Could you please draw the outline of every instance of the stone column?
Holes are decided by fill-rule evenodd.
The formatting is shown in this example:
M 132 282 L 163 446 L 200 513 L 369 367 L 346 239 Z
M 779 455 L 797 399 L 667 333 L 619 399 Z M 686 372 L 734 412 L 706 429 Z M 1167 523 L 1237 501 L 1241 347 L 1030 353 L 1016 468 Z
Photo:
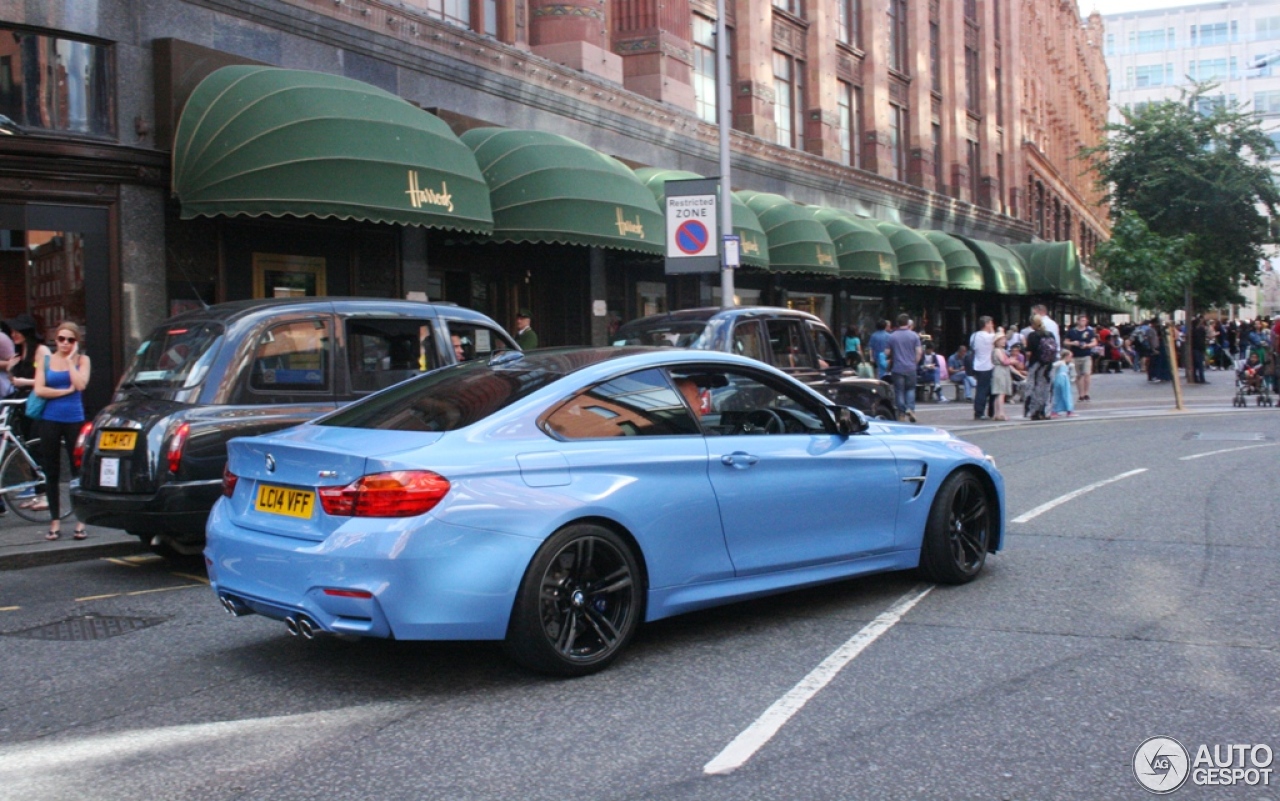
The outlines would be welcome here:
M 690 111 L 695 108 L 692 81 L 692 13 L 689 3 L 666 0 L 614 0 L 614 29 L 612 49 L 622 59 L 625 88 L 653 99 L 669 103 Z
M 608 6 L 605 0 L 529 0 L 531 50 L 535 54 L 577 70 L 621 84 L 623 79 L 621 58 L 609 51 L 609 24 L 607 12 Z
M 774 102 L 772 56 L 772 6 L 769 0 L 740 0 L 736 5 L 736 25 L 733 46 L 734 60 L 732 66 L 734 73 L 732 80 L 734 128 L 770 141 L 776 139 L 776 128 L 773 117 Z

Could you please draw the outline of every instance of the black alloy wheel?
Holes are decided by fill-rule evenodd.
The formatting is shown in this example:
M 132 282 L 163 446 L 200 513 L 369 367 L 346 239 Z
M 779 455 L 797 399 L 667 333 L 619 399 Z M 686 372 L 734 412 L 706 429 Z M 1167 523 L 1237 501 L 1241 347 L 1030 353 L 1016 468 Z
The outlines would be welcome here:
M 506 641 L 507 650 L 514 660 L 533 671 L 568 677 L 587 675 L 608 667 L 632 638 L 642 615 L 643 597 L 638 564 L 629 546 L 617 534 L 601 526 L 576 523 L 552 535 L 535 556 L 527 570 L 516 599 Z
M 991 540 L 995 509 L 982 482 L 972 472 L 963 471 L 951 474 L 939 489 L 931 508 L 921 549 L 920 569 L 926 578 L 939 583 L 960 584 L 973 580 L 983 568 Z

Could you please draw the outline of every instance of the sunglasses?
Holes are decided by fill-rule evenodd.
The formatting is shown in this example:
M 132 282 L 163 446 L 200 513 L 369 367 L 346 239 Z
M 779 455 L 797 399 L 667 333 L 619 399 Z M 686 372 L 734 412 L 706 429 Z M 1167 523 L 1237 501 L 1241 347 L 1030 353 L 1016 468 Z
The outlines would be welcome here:
M 56 337 L 57 342 L 62 343 L 70 343 L 74 344 L 78 340 L 74 337 L 68 337 L 60 335 Z

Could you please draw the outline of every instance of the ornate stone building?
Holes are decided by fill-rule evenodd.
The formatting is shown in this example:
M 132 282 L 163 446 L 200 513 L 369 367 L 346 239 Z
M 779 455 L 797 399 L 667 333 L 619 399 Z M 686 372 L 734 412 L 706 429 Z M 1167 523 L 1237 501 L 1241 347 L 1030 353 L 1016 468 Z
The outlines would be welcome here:
M 181 307 L 252 296 L 257 260 L 308 265 L 331 294 L 428 295 L 477 308 L 508 324 L 516 307 L 531 306 L 545 344 L 604 342 L 610 321 L 662 308 L 717 302 L 714 277 L 668 278 L 652 249 L 614 245 L 603 231 L 587 245 L 550 234 L 487 240 L 428 225 L 398 224 L 375 215 L 327 216 L 307 207 L 266 215 L 243 209 L 214 214 L 186 207 L 172 174 L 179 119 L 194 89 L 219 66 L 256 64 L 344 76 L 384 90 L 440 117 L 459 135 L 484 126 L 559 134 L 631 166 L 713 175 L 718 172 L 713 2 L 696 0 L 99 0 L 93 3 L 0 1 L 0 113 L 9 119 L 0 138 L 0 311 L 7 317 L 36 304 L 29 249 L 39 243 L 62 242 L 82 255 L 81 297 L 38 298 L 48 308 L 85 309 L 93 358 L 115 375 L 149 326 Z M 1098 18 L 1081 22 L 1073 0 L 730 0 L 733 186 L 872 219 L 1000 243 L 1071 239 L 1085 255 L 1106 231 L 1105 212 L 1073 156 L 1101 136 L 1107 92 Z M 1020 317 L 1026 304 L 986 292 L 845 280 L 831 271 L 775 264 L 739 275 L 742 302 L 788 303 L 812 309 L 837 324 L 906 308 L 930 316 L 938 330 L 963 331 L 982 310 Z

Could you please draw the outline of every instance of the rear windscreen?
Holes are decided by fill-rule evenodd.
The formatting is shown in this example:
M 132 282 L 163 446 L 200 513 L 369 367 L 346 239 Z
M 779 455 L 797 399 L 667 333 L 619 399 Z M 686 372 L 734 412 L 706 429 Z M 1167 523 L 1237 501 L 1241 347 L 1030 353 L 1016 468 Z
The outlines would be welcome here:
M 122 380 L 122 386 L 156 387 L 177 389 L 194 387 L 202 382 L 223 339 L 223 328 L 221 324 L 209 322 L 181 325 L 163 325 L 154 330 L 149 338 L 142 342 Z
M 696 349 L 707 349 L 706 339 L 709 327 L 705 321 L 663 321 L 647 322 L 640 320 L 622 326 L 611 339 L 613 346 L 663 346 Z
M 370 396 L 318 421 L 318 425 L 349 428 L 438 432 L 456 430 L 480 421 L 564 376 L 564 372 L 530 368 L 522 363 L 514 367 L 495 367 L 483 362 L 468 362 L 463 364 L 444 368 L 404 382 Z

